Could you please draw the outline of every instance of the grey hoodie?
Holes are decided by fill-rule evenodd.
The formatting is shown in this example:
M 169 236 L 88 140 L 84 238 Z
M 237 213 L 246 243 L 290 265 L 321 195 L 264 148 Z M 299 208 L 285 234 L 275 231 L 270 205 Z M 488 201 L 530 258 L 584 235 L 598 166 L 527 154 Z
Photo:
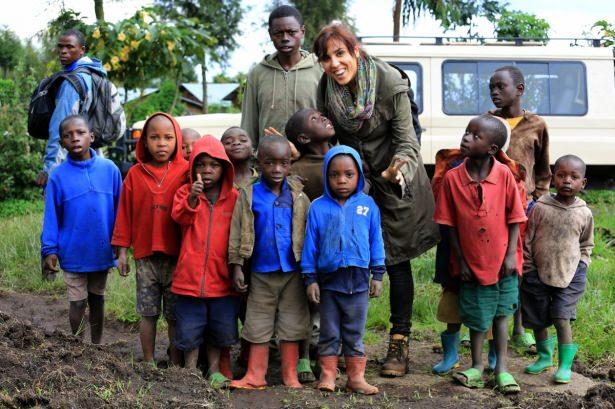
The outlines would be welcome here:
M 304 50 L 301 50 L 302 59 L 292 68 L 288 71 L 284 70 L 277 60 L 277 53 L 266 55 L 262 61 L 251 69 L 248 76 L 242 109 L 241 127 L 249 134 L 255 147 L 263 135 L 265 127 L 273 127 L 283 133 L 288 118 L 298 110 L 304 108 L 316 108 L 316 93 L 319 81 L 323 72 L 314 55 Z

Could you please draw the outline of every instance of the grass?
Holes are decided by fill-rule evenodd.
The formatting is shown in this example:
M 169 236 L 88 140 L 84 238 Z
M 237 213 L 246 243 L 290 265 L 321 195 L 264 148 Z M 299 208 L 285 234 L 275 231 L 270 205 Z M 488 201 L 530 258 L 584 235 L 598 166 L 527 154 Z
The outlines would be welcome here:
M 581 359 L 600 362 L 615 362 L 615 273 L 615 195 L 615 191 L 590 191 L 583 196 L 593 210 L 596 229 L 595 246 L 587 278 L 588 282 L 586 291 L 577 307 L 577 319 L 573 328 L 575 339 L 580 345 Z M 61 276 L 54 283 L 42 280 L 40 272 L 40 246 L 39 239 L 42 214 L 40 202 L 28 203 L 0 202 L 0 289 L 9 291 L 41 293 L 64 297 L 65 291 Z M 431 251 L 412 261 L 415 286 L 415 293 L 413 313 L 413 337 L 433 339 L 437 333 L 444 329 L 444 325 L 435 319 L 440 287 L 432 282 L 435 251 Z M 125 322 L 137 322 L 139 318 L 135 310 L 135 280 L 133 263 L 129 278 L 121 278 L 114 269 L 108 279 L 106 312 Z M 389 328 L 389 297 L 387 284 L 381 298 L 370 300 L 365 343 L 372 344 L 382 342 L 382 331 Z

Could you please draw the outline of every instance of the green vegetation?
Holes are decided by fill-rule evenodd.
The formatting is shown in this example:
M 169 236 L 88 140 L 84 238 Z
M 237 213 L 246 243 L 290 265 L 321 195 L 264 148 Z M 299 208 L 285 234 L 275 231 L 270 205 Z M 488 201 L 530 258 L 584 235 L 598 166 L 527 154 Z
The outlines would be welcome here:
M 588 283 L 586 292 L 578 306 L 578 319 L 574 325 L 574 337 L 581 344 L 580 353 L 581 358 L 593 362 L 613 362 L 615 358 L 615 326 L 612 318 L 615 314 L 615 277 L 612 273 L 615 268 L 615 191 L 590 191 L 583 197 L 590 205 L 594 213 L 596 229 L 596 244 L 588 274 Z M 41 223 L 41 202 L 9 201 L 0 203 L 0 290 L 30 292 L 64 296 L 64 285 L 60 276 L 53 283 L 42 280 L 40 273 L 39 250 L 40 252 L 39 235 Z M 413 328 L 413 337 L 433 339 L 445 326 L 434 319 L 440 292 L 440 287 L 432 283 L 435 251 L 432 250 L 412 262 L 415 285 Z M 131 276 L 123 280 L 114 270 L 109 276 L 106 308 L 108 313 L 125 322 L 137 322 L 138 317 L 135 311 L 135 292 L 134 265 L 131 265 Z M 388 284 L 381 298 L 371 299 L 367 327 L 366 342 L 370 344 L 382 342 L 382 331 L 389 328 L 389 318 Z

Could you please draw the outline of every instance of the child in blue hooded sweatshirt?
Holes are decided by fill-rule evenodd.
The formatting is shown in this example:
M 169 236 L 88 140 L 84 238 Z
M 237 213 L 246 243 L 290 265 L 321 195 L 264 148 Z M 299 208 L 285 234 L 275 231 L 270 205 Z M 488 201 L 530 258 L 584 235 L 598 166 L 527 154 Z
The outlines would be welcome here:
M 366 394 L 378 394 L 378 388 L 368 384 L 364 378 L 366 359 L 363 342 L 368 306 L 368 296 L 378 297 L 382 291 L 382 278 L 385 271 L 385 255 L 379 208 L 371 197 L 363 193 L 364 179 L 361 160 L 357 151 L 347 146 L 333 147 L 325 156 L 323 165 L 324 195 L 312 202 L 309 211 L 301 265 L 307 288 L 308 299 L 320 306 L 321 322 L 319 342 L 319 361 L 321 368 L 319 390 L 334 392 L 339 345 L 341 341 L 346 364 L 347 380 L 346 391 Z M 369 279 L 370 271 L 372 275 L 371 285 Z
M 89 319 L 92 344 L 99 344 L 102 338 L 104 315 L 104 295 L 108 270 L 115 265 L 111 241 L 122 182 L 120 171 L 112 161 L 98 156 L 90 146 L 94 139 L 86 118 L 79 115 L 71 115 L 63 119 L 59 127 L 60 143 L 68 152 L 68 159 L 52 171 L 46 188 L 43 227 L 41 235 L 41 252 L 44 276 L 55 276 L 61 266 L 68 291 L 69 307 L 69 320 L 72 332 L 76 335 L 83 334 L 83 320 L 86 308 L 90 308 Z

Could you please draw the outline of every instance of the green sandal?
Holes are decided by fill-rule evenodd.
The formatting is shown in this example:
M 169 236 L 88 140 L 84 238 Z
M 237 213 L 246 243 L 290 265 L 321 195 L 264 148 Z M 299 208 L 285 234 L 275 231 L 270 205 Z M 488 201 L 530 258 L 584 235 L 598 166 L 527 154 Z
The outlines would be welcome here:
M 297 367 L 298 379 L 300 383 L 307 383 L 316 381 L 316 377 L 314 375 L 312 371 L 311 364 L 309 359 L 299 359 L 298 362 Z
M 219 372 L 213 372 L 215 373 L 211 373 L 208 377 L 208 381 L 210 385 L 213 389 L 228 389 L 230 385 L 230 380 L 221 373 Z
M 496 389 L 502 393 L 505 394 L 519 393 L 521 390 L 514 378 L 510 373 L 506 372 L 499 373 L 495 377 L 496 385 Z
M 474 368 L 469 368 L 468 370 L 455 372 L 452 376 L 454 380 L 455 380 L 464 386 L 472 389 L 484 387 L 484 382 L 482 379 L 482 372 Z

